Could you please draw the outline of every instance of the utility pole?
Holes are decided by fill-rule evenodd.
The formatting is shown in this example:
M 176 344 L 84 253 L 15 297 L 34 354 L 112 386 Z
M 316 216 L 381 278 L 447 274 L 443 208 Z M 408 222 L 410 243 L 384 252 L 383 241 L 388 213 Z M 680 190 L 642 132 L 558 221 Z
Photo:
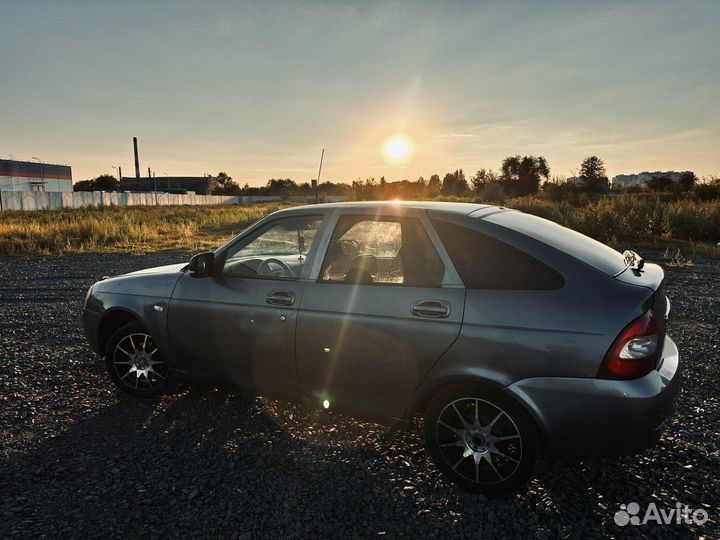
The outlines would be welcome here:
M 157 182 L 156 178 L 152 175 L 150 167 L 148 167 L 148 179 L 153 178 L 154 182 L 154 187 L 155 199 L 156 207 L 158 204 L 158 197 L 157 186 Z
M 321 153 L 321 157 L 318 174 L 317 180 L 317 184 L 315 190 L 315 204 L 319 203 L 318 202 L 318 196 L 320 181 L 322 167 L 324 155 L 324 148 L 323 148 Z
M 39 158 L 35 157 L 32 157 L 32 159 L 36 160 L 40 166 L 41 172 L 40 183 L 42 187 L 42 191 L 45 191 L 45 184 L 46 184 L 45 180 L 44 169 L 44 165 Z

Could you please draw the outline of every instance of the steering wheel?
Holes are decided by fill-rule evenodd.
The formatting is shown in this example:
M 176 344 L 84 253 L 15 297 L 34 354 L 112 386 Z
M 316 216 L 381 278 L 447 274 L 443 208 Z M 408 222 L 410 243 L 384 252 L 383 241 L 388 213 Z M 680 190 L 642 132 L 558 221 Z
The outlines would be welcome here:
M 261 262 L 257 269 L 257 275 L 267 275 L 278 276 L 277 272 L 272 270 L 269 265 L 274 264 L 279 266 L 285 275 L 279 277 L 286 277 L 290 278 L 294 277 L 293 271 L 287 264 L 280 260 L 275 258 L 268 258 Z

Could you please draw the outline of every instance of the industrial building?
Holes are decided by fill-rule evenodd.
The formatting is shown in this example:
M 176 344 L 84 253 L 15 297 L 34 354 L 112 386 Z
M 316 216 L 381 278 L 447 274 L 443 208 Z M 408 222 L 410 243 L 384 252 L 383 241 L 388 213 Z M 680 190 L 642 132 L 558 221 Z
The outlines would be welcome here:
M 73 188 L 71 167 L 67 165 L 52 164 L 35 161 L 25 161 L 0 159 L 0 191 L 37 192 L 72 192 Z
M 218 185 L 216 177 L 210 176 L 188 177 L 179 177 L 164 176 L 160 177 L 122 177 L 119 186 L 119 191 L 140 191 L 145 192 L 154 191 L 179 194 L 192 193 L 200 195 L 207 195 L 212 194 L 214 188 Z
M 680 172 L 672 171 L 660 172 L 662 171 L 650 172 L 646 172 L 648 171 L 635 174 L 623 174 L 614 176 L 612 180 L 613 187 L 626 188 L 636 186 L 645 186 L 652 177 L 668 177 L 674 182 L 678 182 L 682 174 L 688 171 Z
M 119 184 L 119 191 L 156 192 L 162 192 L 174 194 L 185 194 L 194 193 L 198 195 L 210 195 L 218 184 L 217 178 L 208 175 L 196 177 L 188 176 L 163 176 L 158 178 L 151 174 L 150 168 L 148 168 L 148 177 L 140 177 L 140 167 L 137 137 L 133 137 L 133 146 L 135 173 L 135 177 L 121 177 Z

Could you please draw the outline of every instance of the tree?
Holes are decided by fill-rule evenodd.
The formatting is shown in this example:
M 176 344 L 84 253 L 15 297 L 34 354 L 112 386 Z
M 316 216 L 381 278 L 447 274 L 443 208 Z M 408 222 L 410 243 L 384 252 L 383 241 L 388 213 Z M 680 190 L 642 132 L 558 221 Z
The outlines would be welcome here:
M 671 177 L 665 176 L 652 176 L 646 185 L 649 190 L 656 192 L 663 192 L 668 191 L 672 187 L 674 183 Z
M 452 173 L 447 173 L 443 179 L 441 191 L 443 195 L 450 195 L 461 196 L 465 195 L 469 188 L 468 184 L 462 169 L 458 169 Z
M 711 176 L 709 177 L 703 177 L 702 181 L 698 182 L 695 186 L 693 191 L 693 195 L 700 200 L 704 200 L 705 201 L 720 198 L 720 177 Z
M 498 203 L 502 203 L 505 197 L 505 193 L 502 181 L 492 181 L 484 184 L 478 194 L 483 201 Z
M 94 185 L 94 180 L 80 180 L 82 181 L 75 182 L 72 189 L 76 192 L 84 192 L 93 191 Z
M 298 186 L 293 180 L 287 178 L 285 179 L 272 179 L 268 180 L 267 185 L 268 191 L 270 195 L 289 196 L 293 191 L 297 190 Z
M 598 156 L 589 156 L 583 160 L 580 170 L 580 176 L 582 187 L 586 192 L 604 192 L 608 190 L 609 186 L 608 180 L 604 163 Z
M 472 188 L 475 192 L 480 193 L 488 183 L 497 181 L 499 176 L 491 170 L 483 168 L 477 171 L 475 175 L 472 177 L 471 182 Z
M 365 180 L 364 182 L 359 179 L 352 182 L 353 197 L 358 200 L 376 200 L 378 196 L 377 191 L 377 184 L 374 177 Z
M 238 184 L 225 172 L 219 172 L 216 178 L 217 186 L 212 190 L 212 194 L 217 195 L 231 195 L 236 196 L 241 194 L 241 190 Z
M 433 174 L 428 181 L 427 188 L 427 192 L 429 196 L 437 196 L 441 189 L 441 183 L 439 175 Z
M 103 174 L 94 179 L 78 181 L 73 186 L 73 190 L 77 192 L 80 191 L 116 191 L 119 186 L 119 181 L 114 176 L 107 174 Z
M 517 195 L 529 195 L 537 192 L 542 178 L 547 180 L 550 174 L 550 170 L 544 157 L 526 156 L 522 157 L 518 155 L 508 157 L 504 159 L 501 168 L 501 175 L 510 191 Z
M 116 191 L 119 186 L 119 181 L 113 176 L 108 174 L 104 174 L 97 177 L 93 182 L 95 191 Z
M 606 171 L 604 163 L 601 158 L 594 156 L 589 156 L 583 160 L 580 170 L 580 178 L 597 178 L 606 177 Z
M 678 186 L 682 192 L 688 192 L 692 191 L 696 184 L 697 178 L 693 172 L 687 171 L 681 174 L 678 180 Z

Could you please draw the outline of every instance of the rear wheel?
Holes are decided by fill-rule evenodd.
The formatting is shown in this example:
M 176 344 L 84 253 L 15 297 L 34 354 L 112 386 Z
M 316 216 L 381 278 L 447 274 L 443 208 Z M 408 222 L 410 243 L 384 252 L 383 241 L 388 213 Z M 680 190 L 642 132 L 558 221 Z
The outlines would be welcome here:
M 527 482 L 532 474 L 537 457 L 538 449 L 537 439 L 532 421 L 520 406 L 498 391 L 456 390 L 444 393 L 434 400 L 427 409 L 424 422 L 426 445 L 430 454 L 437 465 L 446 476 L 465 490 L 490 495 L 509 494 Z
M 105 354 L 106 367 L 114 383 L 123 390 L 135 396 L 142 397 L 153 397 L 161 395 L 167 391 L 171 383 L 169 365 L 159 354 L 151 334 L 140 324 L 135 322 L 123 326 L 109 339 Z

